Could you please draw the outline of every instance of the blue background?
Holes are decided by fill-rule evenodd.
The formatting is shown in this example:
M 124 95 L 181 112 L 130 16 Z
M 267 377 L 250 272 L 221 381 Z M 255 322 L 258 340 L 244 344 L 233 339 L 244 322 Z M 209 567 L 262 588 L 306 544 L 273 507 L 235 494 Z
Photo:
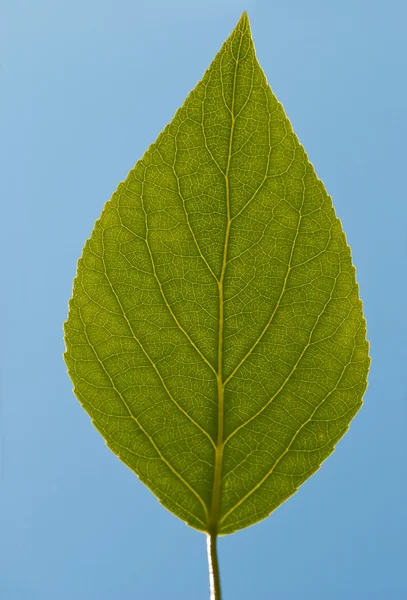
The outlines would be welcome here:
M 406 155 L 407 55 L 405 37 L 407 10 L 405 1 L 247 0 L 69 0 L 4 0 L 0 1 L 1 242 L 0 571 L 0 597 L 4 600 L 208 600 L 205 538 L 172 516 L 108 449 L 73 395 L 63 360 L 62 328 L 77 260 L 105 201 L 169 120 L 202 75 L 244 9 L 248 10 L 260 63 L 333 200 L 352 247 L 368 325 L 372 364 L 365 404 L 336 451 L 300 491 L 264 522 L 220 541 L 224 600 L 389 600 L 402 600 L 407 592 L 405 540 L 406 456 L 406 260 L 407 250 Z

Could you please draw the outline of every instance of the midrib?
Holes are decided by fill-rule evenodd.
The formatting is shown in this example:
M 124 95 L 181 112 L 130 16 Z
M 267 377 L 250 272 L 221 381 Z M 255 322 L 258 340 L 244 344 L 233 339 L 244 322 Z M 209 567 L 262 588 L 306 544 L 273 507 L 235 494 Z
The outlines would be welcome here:
M 229 174 L 231 161 L 235 121 L 234 113 L 237 72 L 243 35 L 241 32 L 239 47 L 235 65 L 232 93 L 231 116 L 231 128 L 229 141 L 228 160 L 224 176 L 225 178 L 225 190 L 227 217 L 221 274 L 218 285 L 219 293 L 219 318 L 218 341 L 218 364 L 217 379 L 218 401 L 218 427 L 215 454 L 214 481 L 213 479 L 212 500 L 209 521 L 209 533 L 216 536 L 218 532 L 218 526 L 220 515 L 220 503 L 224 439 L 224 389 L 225 385 L 223 379 L 223 349 L 224 327 L 224 284 L 227 261 L 231 222 L 230 197 L 230 189 Z

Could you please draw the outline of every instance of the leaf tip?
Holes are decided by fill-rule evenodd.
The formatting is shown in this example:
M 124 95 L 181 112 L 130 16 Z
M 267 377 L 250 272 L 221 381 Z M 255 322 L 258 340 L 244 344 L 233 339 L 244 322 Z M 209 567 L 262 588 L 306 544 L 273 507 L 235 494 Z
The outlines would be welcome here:
M 247 11 L 244 11 L 241 16 L 239 21 L 239 25 L 240 24 L 246 27 L 249 27 L 250 25 L 249 19 Z

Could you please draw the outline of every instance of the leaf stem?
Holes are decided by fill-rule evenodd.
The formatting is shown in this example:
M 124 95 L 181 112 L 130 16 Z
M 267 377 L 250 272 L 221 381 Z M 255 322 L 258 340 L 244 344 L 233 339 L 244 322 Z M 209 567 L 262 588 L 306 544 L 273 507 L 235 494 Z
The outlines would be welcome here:
M 217 551 L 217 533 L 209 533 L 207 537 L 208 562 L 209 568 L 210 590 L 210 600 L 221 600 L 221 593 L 220 578 L 218 558 Z

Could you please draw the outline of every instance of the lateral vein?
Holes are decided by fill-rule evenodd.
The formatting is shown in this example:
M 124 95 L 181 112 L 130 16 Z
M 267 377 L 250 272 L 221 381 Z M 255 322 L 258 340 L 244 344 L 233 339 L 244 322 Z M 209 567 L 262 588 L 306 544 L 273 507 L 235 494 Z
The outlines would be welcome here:
M 203 508 L 206 516 L 208 514 L 206 506 L 202 498 L 175 468 L 169 462 L 162 454 L 160 450 L 152 438 L 140 423 L 131 410 L 125 399 L 118 388 L 117 388 L 113 379 L 104 365 L 96 350 L 90 341 L 87 332 L 85 323 L 82 317 L 81 318 L 84 328 L 84 333 L 89 345 L 91 348 L 97 360 L 111 383 L 112 387 L 124 405 L 129 414 L 136 423 L 139 428 L 152 445 L 160 458 L 173 473 L 189 490 L 199 501 Z M 79 313 L 80 315 L 80 310 L 78 307 Z

